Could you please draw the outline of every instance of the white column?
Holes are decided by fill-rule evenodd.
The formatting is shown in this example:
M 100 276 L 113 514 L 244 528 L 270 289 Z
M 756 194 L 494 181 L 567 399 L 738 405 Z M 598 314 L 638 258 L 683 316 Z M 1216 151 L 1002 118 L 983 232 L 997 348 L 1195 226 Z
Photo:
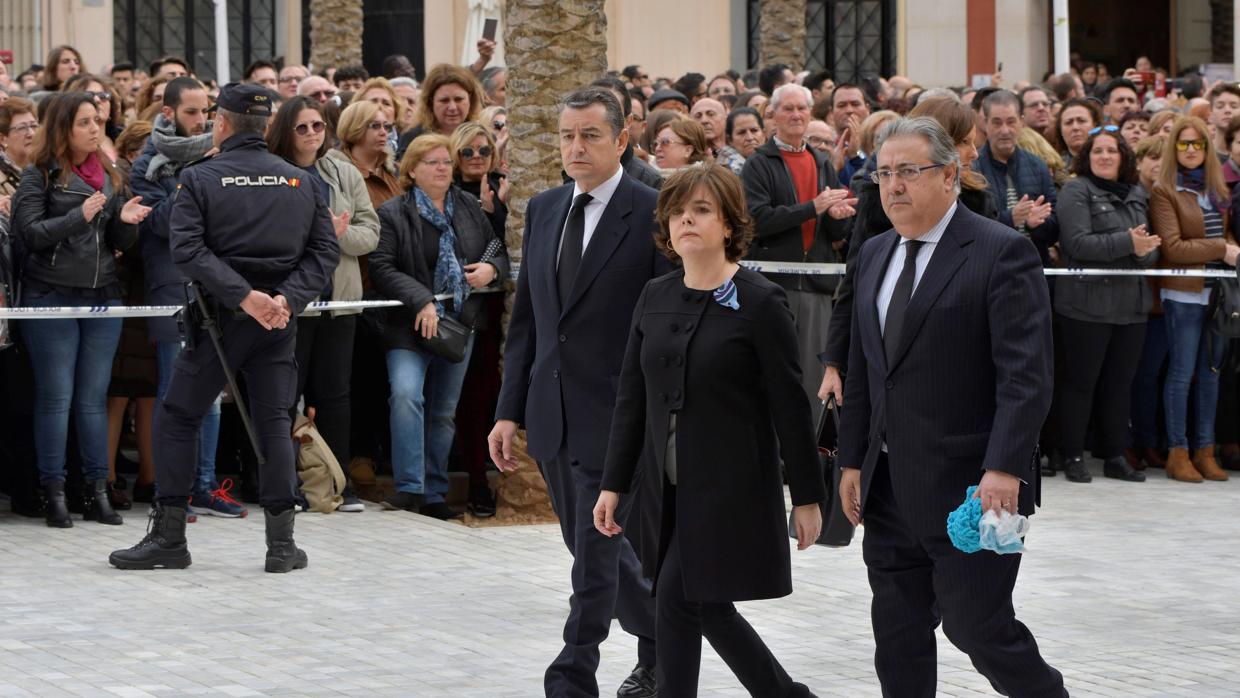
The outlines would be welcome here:
M 230 81 L 230 70 L 228 30 L 227 0 L 214 0 L 214 10 L 216 82 L 221 87 Z
M 1054 39 L 1054 68 L 1056 75 L 1069 72 L 1070 62 L 1068 0 L 1054 0 L 1053 9 Z

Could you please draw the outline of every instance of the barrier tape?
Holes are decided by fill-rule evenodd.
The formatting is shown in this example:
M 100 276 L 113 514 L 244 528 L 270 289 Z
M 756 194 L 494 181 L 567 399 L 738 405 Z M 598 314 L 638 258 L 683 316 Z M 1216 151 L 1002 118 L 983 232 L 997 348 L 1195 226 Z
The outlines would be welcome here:
M 0 319 L 64 319 L 102 317 L 123 318 L 153 318 L 174 316 L 183 307 L 179 306 L 160 306 L 28 307 L 0 308 Z M 1047 276 L 1099 277 L 1104 276 L 1133 277 L 1176 277 L 1218 279 L 1234 279 L 1238 276 L 1234 270 L 1208 269 L 1099 269 L 1077 268 L 1048 268 L 1043 270 Z M 843 276 L 847 265 L 840 263 L 809 263 L 744 260 L 739 263 L 749 269 L 765 273 Z M 305 311 L 320 311 L 398 307 L 402 305 L 401 301 L 387 300 L 365 301 L 317 301 L 309 304 Z M 498 293 L 503 289 L 487 288 L 472 293 Z M 446 294 L 439 294 L 434 299 L 445 300 L 451 297 Z
M 29 307 L 0 308 L 0 319 L 32 320 L 37 319 L 69 319 L 102 317 L 115 318 L 150 318 L 171 317 L 183 309 L 179 304 L 168 306 L 101 306 Z M 316 301 L 309 304 L 304 311 L 321 311 L 399 307 L 403 305 L 400 301 L 390 300 L 371 300 L 369 301 Z M 489 289 L 476 290 L 472 293 L 495 293 L 502 289 Z M 436 295 L 435 300 L 446 300 L 452 297 L 447 294 Z

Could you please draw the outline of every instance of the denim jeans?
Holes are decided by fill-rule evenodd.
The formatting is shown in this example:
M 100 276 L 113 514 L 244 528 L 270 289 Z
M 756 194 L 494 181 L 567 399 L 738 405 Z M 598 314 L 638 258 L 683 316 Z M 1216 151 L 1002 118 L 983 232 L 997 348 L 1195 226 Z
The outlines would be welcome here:
M 455 433 L 455 413 L 473 345 L 471 336 L 464 361 L 452 363 L 421 350 L 396 349 L 388 351 L 386 357 L 391 390 L 390 415 L 392 438 L 392 462 L 396 490 L 424 495 L 426 503 L 442 502 L 448 491 L 447 463 Z
M 83 475 L 87 481 L 105 480 L 108 476 L 108 437 L 107 392 L 111 376 L 113 358 L 122 332 L 122 318 L 100 318 L 96 319 L 33 320 L 22 321 L 21 334 L 29 350 L 34 377 L 35 395 L 33 423 L 40 483 L 64 482 L 69 413 L 72 406 Z M 106 301 L 53 291 L 43 293 L 27 289 L 22 304 L 33 307 L 117 305 L 117 301 Z
M 215 488 L 215 460 L 220 428 L 220 402 L 218 397 L 204 417 L 199 437 L 198 458 L 194 488 L 194 494 L 206 494 Z M 182 350 L 182 341 L 159 341 L 156 346 L 157 361 L 159 377 L 154 415 L 153 433 L 160 434 L 158 423 L 162 404 L 167 393 L 175 360 Z
M 1132 384 L 1130 408 L 1130 443 L 1133 448 L 1157 448 L 1159 444 L 1159 430 L 1157 422 L 1158 405 L 1161 397 L 1158 380 L 1161 369 L 1169 350 L 1169 342 L 1164 315 L 1150 315 L 1137 372 Z
M 1189 448 L 1187 416 L 1190 387 L 1193 388 L 1193 402 L 1195 421 L 1191 441 L 1192 448 L 1201 448 L 1214 444 L 1214 425 L 1217 406 L 1219 377 L 1217 367 L 1223 363 L 1224 339 L 1208 328 L 1209 306 L 1165 300 L 1163 304 L 1169 345 L 1169 362 L 1164 392 L 1168 448 Z

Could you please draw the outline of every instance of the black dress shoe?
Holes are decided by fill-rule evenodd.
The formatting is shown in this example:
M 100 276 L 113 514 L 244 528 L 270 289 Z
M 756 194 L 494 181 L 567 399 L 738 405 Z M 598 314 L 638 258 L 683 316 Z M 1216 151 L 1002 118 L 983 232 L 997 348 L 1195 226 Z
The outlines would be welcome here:
M 446 502 L 434 502 L 436 503 L 426 504 L 419 509 L 419 514 L 444 521 L 463 518 L 463 514 L 449 506 Z
M 1107 459 L 1104 463 L 1104 476 L 1108 478 L 1117 479 L 1130 482 L 1144 482 L 1146 478 L 1144 473 L 1138 471 L 1129 465 L 1129 464 L 1123 457 Z
M 70 528 L 74 526 L 68 509 L 65 491 L 65 482 L 48 482 L 44 487 L 46 503 L 45 515 L 47 526 L 58 528 Z
M 1072 482 L 1083 483 L 1088 483 L 1092 481 L 1092 477 L 1085 465 L 1081 457 L 1066 459 L 1065 475 L 1068 480 Z
M 654 669 L 639 664 L 622 683 L 617 692 L 617 698 L 657 698 L 658 694 Z
M 1041 465 L 1041 475 L 1045 477 L 1055 477 L 1058 471 L 1064 470 L 1065 466 L 1063 457 L 1059 452 L 1054 451 L 1047 453 L 1047 458 L 1045 463 Z
M 467 504 L 468 511 L 474 516 L 478 518 L 489 518 L 495 516 L 496 512 L 496 501 L 495 496 L 488 485 L 476 485 L 470 487 L 469 498 Z
M 381 504 L 384 510 L 401 510 L 418 513 L 425 503 L 424 495 L 400 491 L 397 492 L 383 500 Z

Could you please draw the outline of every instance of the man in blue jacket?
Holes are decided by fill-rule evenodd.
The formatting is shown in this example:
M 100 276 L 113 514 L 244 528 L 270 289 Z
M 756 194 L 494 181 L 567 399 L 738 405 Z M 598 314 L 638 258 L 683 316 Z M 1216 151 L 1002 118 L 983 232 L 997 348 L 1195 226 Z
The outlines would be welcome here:
M 982 104 L 987 143 L 980 151 L 975 167 L 987 179 L 990 191 L 995 195 L 1000 211 L 999 221 L 1014 228 L 1034 242 L 1045 267 L 1050 262 L 1048 249 L 1058 241 L 1058 222 L 1053 210 L 1056 199 L 1056 192 L 1046 163 L 1036 156 L 1017 147 L 1017 137 L 1023 125 L 1020 99 L 1009 91 L 999 90 L 986 97 Z

